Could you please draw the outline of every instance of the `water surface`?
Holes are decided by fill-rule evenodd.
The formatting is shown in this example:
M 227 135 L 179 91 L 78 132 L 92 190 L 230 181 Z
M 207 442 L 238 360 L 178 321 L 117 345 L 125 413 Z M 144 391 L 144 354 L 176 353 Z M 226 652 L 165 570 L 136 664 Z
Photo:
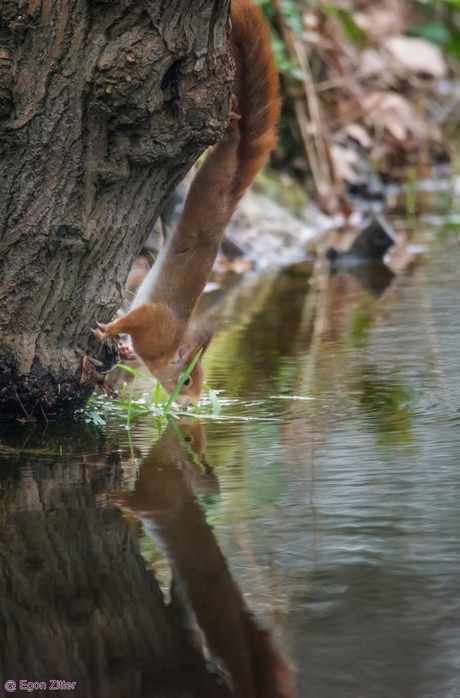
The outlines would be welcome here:
M 433 241 L 423 263 L 393 281 L 378 295 L 365 291 L 355 274 L 339 273 L 322 289 L 312 288 L 308 275 L 293 272 L 249 277 L 204 311 L 220 317 L 220 325 L 205 361 L 208 384 L 218 390 L 222 414 L 160 423 L 153 416 L 136 420 L 127 431 L 125 417 L 107 413 L 107 425 L 65 428 L 22 424 L 0 438 L 0 559 L 1 679 L 44 681 L 54 678 L 76 681 L 75 696 L 231 696 L 230 684 L 244 696 L 291 696 L 323 698 L 455 698 L 460 695 L 460 516 L 458 510 L 460 487 L 460 321 L 459 248 L 455 234 Z

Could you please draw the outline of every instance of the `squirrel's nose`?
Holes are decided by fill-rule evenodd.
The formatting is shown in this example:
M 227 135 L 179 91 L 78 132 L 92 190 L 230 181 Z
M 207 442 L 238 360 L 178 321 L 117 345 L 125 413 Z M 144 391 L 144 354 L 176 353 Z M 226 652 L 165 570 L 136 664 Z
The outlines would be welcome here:
M 175 401 L 182 407 L 186 407 L 192 404 L 192 399 L 189 395 L 185 394 L 178 394 Z

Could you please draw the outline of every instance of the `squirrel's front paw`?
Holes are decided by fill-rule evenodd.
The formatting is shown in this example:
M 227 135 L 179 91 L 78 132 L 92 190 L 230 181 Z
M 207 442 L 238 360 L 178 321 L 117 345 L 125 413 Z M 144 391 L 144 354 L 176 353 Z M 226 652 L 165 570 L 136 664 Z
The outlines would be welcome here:
M 91 330 L 96 337 L 102 342 L 103 342 L 111 336 L 112 336 L 110 332 L 110 325 L 103 324 L 96 321 L 98 328 L 96 329 L 91 328 Z
M 119 345 L 118 348 L 119 357 L 123 360 L 128 360 L 126 361 L 134 360 L 138 357 L 137 356 L 133 349 L 130 345 Z

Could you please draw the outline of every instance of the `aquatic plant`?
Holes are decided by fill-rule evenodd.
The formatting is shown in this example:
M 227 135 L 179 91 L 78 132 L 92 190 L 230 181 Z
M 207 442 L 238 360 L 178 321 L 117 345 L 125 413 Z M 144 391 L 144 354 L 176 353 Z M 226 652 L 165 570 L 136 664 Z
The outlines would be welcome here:
M 127 394 L 127 384 L 124 383 L 119 397 L 111 400 L 99 397 L 92 396 L 88 402 L 86 413 L 90 421 L 100 424 L 106 424 L 101 412 L 101 408 L 117 416 L 126 422 L 126 428 L 130 428 L 132 422 L 140 417 L 152 415 L 162 422 L 163 418 L 179 416 L 184 414 L 203 415 L 203 409 L 197 404 L 193 402 L 193 407 L 186 410 L 174 405 L 176 399 L 181 389 L 200 357 L 203 349 L 200 349 L 182 376 L 172 394 L 168 396 L 156 379 L 130 366 L 123 364 L 116 364 L 118 368 L 130 374 L 133 378 L 129 394 Z M 209 403 L 209 414 L 216 416 L 220 413 L 221 409 L 217 394 L 214 390 L 208 389 Z M 153 384 L 153 389 L 143 394 L 138 398 L 134 398 L 137 379 Z

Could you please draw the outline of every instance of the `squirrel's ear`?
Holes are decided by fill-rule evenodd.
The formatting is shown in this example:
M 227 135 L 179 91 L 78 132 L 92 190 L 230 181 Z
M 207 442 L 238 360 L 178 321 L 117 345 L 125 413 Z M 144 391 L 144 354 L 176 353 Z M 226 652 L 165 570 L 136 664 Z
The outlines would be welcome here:
M 206 352 L 212 340 L 214 334 L 212 330 L 201 330 L 197 335 L 197 347 L 198 345 L 197 351 L 202 348 L 202 356 Z
M 199 350 L 202 349 L 202 355 L 203 355 L 211 343 L 213 336 L 213 331 L 209 330 L 198 330 L 200 331 L 193 332 L 188 335 L 185 343 L 180 346 L 178 352 L 180 359 L 189 365 Z

